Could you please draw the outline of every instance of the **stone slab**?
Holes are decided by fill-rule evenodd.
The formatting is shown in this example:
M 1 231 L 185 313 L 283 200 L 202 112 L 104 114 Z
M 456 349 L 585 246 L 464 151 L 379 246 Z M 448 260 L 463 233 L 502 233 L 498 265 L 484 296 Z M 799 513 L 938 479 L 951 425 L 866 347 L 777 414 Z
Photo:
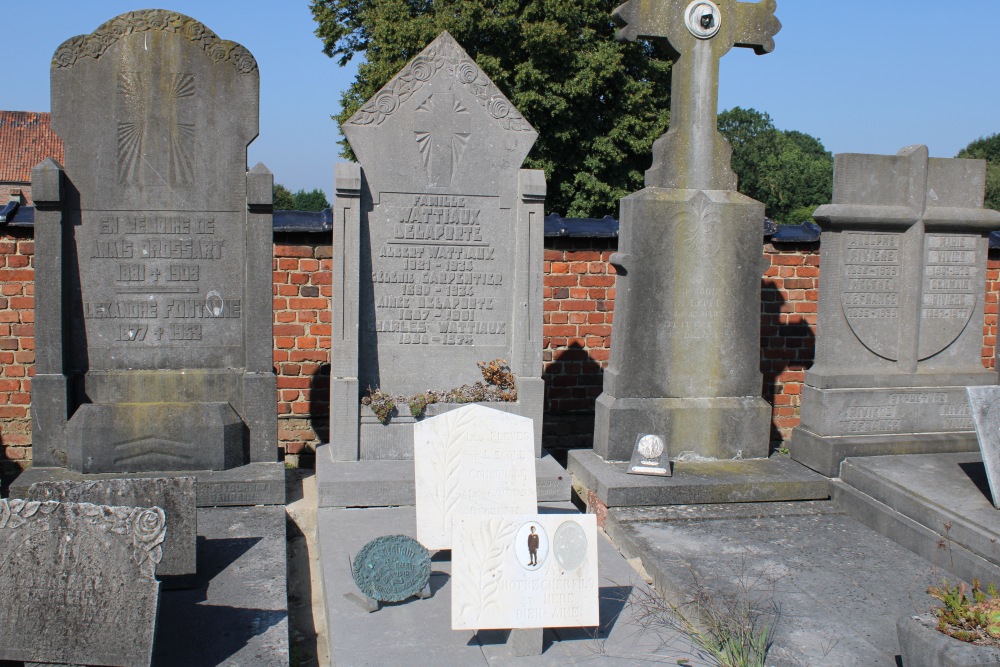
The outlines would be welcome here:
M 166 525 L 165 515 L 160 508 L 111 507 L 82 503 L 45 502 L 1 499 L 0 504 L 0 640 L 0 660 L 136 667 L 149 667 L 157 624 L 159 585 L 154 577 L 156 562 L 160 560 Z
M 23 496 L 16 496 L 27 500 L 68 502 L 131 507 L 160 507 L 165 513 L 168 527 L 163 544 L 162 557 L 156 568 L 157 577 L 190 575 L 196 573 L 196 553 L 197 519 L 195 496 L 195 481 L 194 477 L 150 478 L 93 480 L 81 482 L 61 481 L 38 482 L 30 485 Z
M 945 566 L 966 580 L 1000 581 L 1000 515 L 991 503 L 983 463 L 977 453 L 865 457 L 845 460 L 842 469 L 842 484 L 835 485 L 835 497 L 852 516 L 926 558 L 939 562 L 946 561 Z M 941 550 L 942 541 L 948 546 Z
M 485 516 L 467 515 L 455 518 L 452 553 L 453 577 L 451 626 L 453 630 L 518 629 L 553 627 L 596 627 L 599 623 L 596 515 L 532 515 Z
M 994 507 L 1000 510 L 1000 387 L 991 386 L 987 387 L 967 387 L 967 393 L 978 440 L 980 447 L 980 451 L 991 493 Z
M 289 663 L 285 510 L 281 507 L 242 507 L 238 508 L 203 508 L 198 511 L 198 556 L 199 570 L 196 588 L 191 590 L 166 592 L 161 595 L 160 622 L 157 632 L 153 667 L 212 667 L 219 666 L 287 667 Z
M 927 613 L 918 615 L 906 615 L 897 620 L 897 630 L 904 667 L 1000 667 L 1000 648 L 984 646 L 976 646 L 947 636 L 936 628 L 936 617 Z
M 377 507 L 410 506 L 415 504 L 414 461 L 333 461 L 329 454 L 329 445 L 322 445 L 317 450 L 316 462 L 319 507 Z M 559 502 L 568 501 L 570 497 L 570 478 L 566 471 L 551 455 L 546 453 L 535 461 L 537 502 Z
M 638 591 L 649 592 L 649 588 L 604 535 L 598 535 L 600 590 L 600 627 L 596 629 L 555 628 L 543 631 L 543 654 L 519 658 L 513 654 L 506 631 L 452 631 L 450 625 L 452 563 L 448 552 L 439 552 L 432 561 L 431 598 L 424 600 L 412 599 L 400 604 L 382 606 L 377 612 L 369 613 L 343 595 L 355 589 L 347 559 L 367 541 L 382 534 L 416 534 L 416 519 L 413 507 L 346 509 L 321 508 L 318 512 L 318 534 L 332 665 L 351 665 L 357 667 L 380 667 L 387 665 L 466 667 L 473 665 L 524 665 L 561 667 L 568 664 L 597 664 L 617 667 L 677 664 L 678 659 L 688 659 L 693 667 L 708 667 L 685 637 L 644 632 L 628 601 Z M 578 513 L 569 503 L 542 506 L 541 513 Z
M 115 474 L 95 474 L 87 475 L 61 468 L 30 468 L 24 472 L 11 484 L 10 493 L 16 497 L 22 496 L 34 482 L 63 481 L 81 482 L 122 478 L 133 478 L 142 479 L 152 477 L 173 478 L 191 476 L 196 478 L 196 500 L 198 507 L 213 507 L 267 505 L 283 505 L 285 501 L 284 464 L 276 463 L 253 463 L 226 471 L 199 471 Z
M 791 457 L 796 461 L 830 478 L 840 477 L 841 465 L 845 459 L 853 457 L 895 455 L 914 455 L 940 453 L 977 452 L 979 447 L 974 432 L 956 433 L 935 433 L 889 434 L 858 436 L 818 436 L 803 426 L 795 428 L 789 446 Z
M 822 499 L 830 497 L 831 491 L 828 480 L 782 455 L 775 455 L 770 458 L 739 461 L 675 462 L 673 477 L 653 477 L 627 474 L 627 462 L 605 462 L 591 450 L 574 450 L 569 452 L 569 471 L 582 486 L 596 493 L 601 502 L 609 507 L 649 505 L 698 504 L 729 502 L 765 502 Z
M 894 622 L 902 614 L 930 608 L 934 600 L 925 594 L 926 587 L 940 581 L 941 569 L 840 512 L 834 502 L 806 503 L 808 511 L 801 510 L 801 503 L 771 503 L 735 508 L 736 514 L 726 517 L 730 509 L 711 506 L 666 509 L 665 513 L 643 508 L 609 508 L 607 531 L 626 554 L 637 556 L 662 594 L 679 601 L 698 588 L 692 583 L 692 571 L 701 575 L 704 590 L 717 597 L 749 584 L 762 602 L 771 599 L 781 606 L 766 664 L 776 667 L 800 667 L 804 665 L 864 665 L 868 667 L 895 667 L 898 647 Z M 650 511 L 656 512 L 647 521 L 636 515 Z
M 453 519 L 468 514 L 498 516 L 535 513 L 537 504 L 532 420 L 477 405 L 469 405 L 445 414 L 423 420 L 414 426 L 414 453 L 415 497 L 419 541 L 430 550 L 451 549 Z

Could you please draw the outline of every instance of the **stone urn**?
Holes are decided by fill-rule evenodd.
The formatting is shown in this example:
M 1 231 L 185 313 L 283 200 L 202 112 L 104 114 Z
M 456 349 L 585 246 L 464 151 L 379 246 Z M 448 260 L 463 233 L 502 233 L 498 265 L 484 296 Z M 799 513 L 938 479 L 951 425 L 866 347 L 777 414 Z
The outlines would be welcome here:
M 977 646 L 951 637 L 937 630 L 935 617 L 930 612 L 918 615 L 909 615 L 901 617 L 897 622 L 897 630 L 903 667 L 1000 667 L 1000 648 Z

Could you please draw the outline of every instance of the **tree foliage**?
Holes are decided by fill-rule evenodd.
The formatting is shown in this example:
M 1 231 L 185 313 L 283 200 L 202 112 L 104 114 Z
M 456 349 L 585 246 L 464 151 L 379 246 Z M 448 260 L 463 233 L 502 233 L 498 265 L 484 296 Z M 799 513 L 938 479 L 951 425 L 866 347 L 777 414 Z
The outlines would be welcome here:
M 816 207 L 831 201 L 833 180 L 833 158 L 818 139 L 802 132 L 778 130 L 767 113 L 736 107 L 719 114 L 719 130 L 726 137 L 733 149 L 732 166 L 738 178 L 738 191 L 765 204 L 767 217 L 784 224 L 798 224 L 809 218 Z
M 622 0 L 311 0 L 311 7 L 326 54 L 345 64 L 358 54 L 363 57 L 355 80 L 342 96 L 340 112 L 333 118 L 342 124 L 443 30 L 448 30 L 539 133 L 539 138 L 524 167 L 543 169 L 548 180 L 547 210 L 571 216 L 600 217 L 617 211 L 619 198 L 643 187 L 644 171 L 649 166 L 652 142 L 666 131 L 669 115 L 669 61 L 650 42 L 624 43 L 616 41 L 611 12 Z M 352 157 L 345 143 L 344 156 Z
M 963 158 L 983 159 L 987 160 L 985 207 L 1000 211 L 1000 134 L 994 134 L 988 137 L 979 138 L 960 151 L 956 157 Z
M 273 190 L 273 202 L 274 210 L 320 211 L 331 206 L 323 190 L 315 189 L 308 191 L 301 189 L 293 194 L 289 189 L 280 184 L 275 184 Z

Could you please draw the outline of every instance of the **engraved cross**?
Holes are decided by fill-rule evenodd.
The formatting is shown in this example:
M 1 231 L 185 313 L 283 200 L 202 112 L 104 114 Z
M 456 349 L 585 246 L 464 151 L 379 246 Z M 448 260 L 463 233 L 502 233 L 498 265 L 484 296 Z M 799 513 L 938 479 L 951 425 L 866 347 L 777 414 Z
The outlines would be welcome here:
M 438 92 L 431 95 L 415 109 L 420 114 L 414 126 L 415 137 L 431 186 L 444 187 L 450 186 L 460 164 L 471 136 L 472 125 L 470 112 L 454 93 L 444 93 Z
M 730 0 L 629 0 L 614 10 L 613 18 L 622 26 L 618 34 L 618 39 L 631 41 L 646 38 L 659 42 L 675 56 L 672 77 L 670 130 L 654 144 L 653 166 L 646 174 L 646 186 L 714 190 L 736 190 L 736 180 L 730 166 L 731 151 L 717 130 L 719 61 L 734 47 L 752 48 L 760 56 L 774 49 L 773 38 L 782 27 L 775 16 L 776 0 L 765 0 L 755 3 Z

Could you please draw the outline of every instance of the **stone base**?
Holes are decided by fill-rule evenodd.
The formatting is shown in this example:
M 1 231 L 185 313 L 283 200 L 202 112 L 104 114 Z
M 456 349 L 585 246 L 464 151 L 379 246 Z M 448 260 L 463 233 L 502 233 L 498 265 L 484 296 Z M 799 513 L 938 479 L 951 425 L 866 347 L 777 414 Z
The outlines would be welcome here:
M 1000 513 L 993 507 L 983 464 L 978 453 L 889 456 L 848 459 L 842 466 L 842 482 L 834 484 L 834 496 L 842 509 L 859 521 L 910 550 L 967 581 L 1000 582 Z
M 975 432 L 891 434 L 886 435 L 821 436 L 801 426 L 794 429 L 789 447 L 791 458 L 831 478 L 841 475 L 841 464 L 846 458 L 891 455 L 943 453 L 979 452 L 979 445 Z
M 10 493 L 11 497 L 22 497 L 33 483 L 47 481 L 66 481 L 83 482 L 94 480 L 123 478 L 178 477 L 196 477 L 196 501 L 198 507 L 229 507 L 263 505 L 285 505 L 285 473 L 283 463 L 254 463 L 224 471 L 186 471 L 84 474 L 61 468 L 30 468 L 23 473 L 11 484 Z
M 155 469 L 184 470 L 224 470 L 232 468 L 249 459 L 248 452 L 244 452 L 244 423 L 228 403 L 157 403 L 84 404 L 79 407 L 66 426 L 67 468 L 85 473 L 132 473 Z
M 762 397 L 722 398 L 617 398 L 605 392 L 598 398 L 595 411 L 595 434 L 594 451 L 607 461 L 628 461 L 632 455 L 638 435 L 659 434 L 668 445 L 668 455 L 672 459 L 685 452 L 708 458 L 725 459 L 744 458 L 763 458 L 768 455 L 771 414 L 771 407 Z
M 335 461 L 330 457 L 330 445 L 322 445 L 317 449 L 316 468 L 319 507 L 383 507 L 415 505 L 414 464 L 412 460 Z M 570 500 L 570 481 L 568 473 L 544 450 L 542 458 L 536 460 L 536 475 L 538 502 L 563 502 Z
M 673 477 L 656 477 L 626 474 L 628 464 L 623 462 L 606 462 L 591 450 L 574 450 L 569 453 L 569 472 L 584 488 L 595 493 L 600 502 L 609 507 L 760 502 L 825 499 L 831 496 L 831 488 L 828 480 L 782 455 L 776 455 L 768 459 L 702 462 L 676 462 Z

